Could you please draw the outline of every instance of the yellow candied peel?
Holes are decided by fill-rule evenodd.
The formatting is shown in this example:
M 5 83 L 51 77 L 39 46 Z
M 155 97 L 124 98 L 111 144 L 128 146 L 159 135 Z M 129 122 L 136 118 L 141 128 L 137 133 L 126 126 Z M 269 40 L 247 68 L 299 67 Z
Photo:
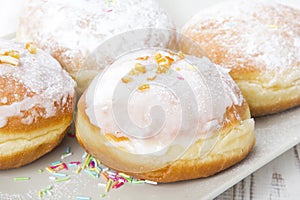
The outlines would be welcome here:
M 20 59 L 20 55 L 19 51 L 15 50 L 10 50 L 0 53 L 1 56 L 8 56 L 12 57 L 16 59 Z
M 18 66 L 19 64 L 19 59 L 15 58 L 11 56 L 1 55 L 0 58 L 0 64 L 9 64 L 14 66 Z
M 149 58 L 149 56 L 144 56 L 146 57 L 139 57 L 135 59 L 137 60 L 148 60 Z
M 155 75 L 151 77 L 149 77 L 148 76 L 147 81 L 151 81 L 155 80 L 157 76 Z
M 121 79 L 123 83 L 128 83 L 132 81 L 132 78 L 127 76 L 125 76 Z
M 138 88 L 140 91 L 144 91 L 150 89 L 150 85 L 148 84 L 143 84 L 138 87 Z
M 145 66 L 139 63 L 136 63 L 135 66 L 135 70 L 139 72 L 144 74 L 145 72 L 146 74 L 146 70 L 147 71 Z
M 26 42 L 25 47 L 31 54 L 36 54 L 37 53 L 37 49 L 35 45 L 32 43 L 27 43 Z

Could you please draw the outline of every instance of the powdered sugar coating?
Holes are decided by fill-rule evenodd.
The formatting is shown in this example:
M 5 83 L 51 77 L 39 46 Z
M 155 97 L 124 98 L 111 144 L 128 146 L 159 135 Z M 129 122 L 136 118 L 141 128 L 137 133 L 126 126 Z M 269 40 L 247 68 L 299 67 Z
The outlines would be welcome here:
M 147 28 L 176 29 L 174 25 L 156 1 L 150 0 L 125 0 L 127 1 L 119 0 L 50 0 L 52 1 L 45 0 L 41 1 L 29 0 L 23 15 L 20 20 L 20 24 L 17 36 L 18 39 L 24 41 L 33 41 L 41 47 L 52 54 L 62 65 L 65 69 L 73 75 L 79 70 L 87 57 L 97 46 L 109 38 L 117 34 L 134 29 Z M 108 53 L 111 50 L 107 49 Z
M 13 117 L 22 117 L 21 123 L 29 125 L 33 123 L 40 117 L 48 118 L 56 115 L 58 109 L 70 109 L 73 102 L 69 102 L 67 98 L 74 98 L 74 88 L 76 84 L 66 71 L 64 71 L 56 60 L 46 53 L 38 49 L 36 53 L 32 54 L 25 48 L 25 44 L 21 44 L 10 41 L 0 40 L 0 52 L 6 52 L 12 50 L 19 52 L 20 56 L 18 66 L 13 66 L 9 64 L 3 63 L 0 64 L 0 77 L 6 82 L 1 82 L 1 85 L 11 81 L 13 85 L 8 84 L 4 89 L 2 85 L 1 95 L 0 118 L 0 129 L 6 125 L 8 118 Z M 6 90 L 17 90 L 13 97 L 2 96 L 10 92 Z M 35 108 L 40 108 L 43 110 L 39 112 L 36 110 L 31 110 L 30 114 L 26 115 L 25 112 Z M 67 110 L 65 111 L 69 112 L 71 111 Z
M 278 73 L 289 68 L 297 68 L 300 64 L 300 23 L 300 11 L 278 3 L 275 1 L 257 1 L 233 1 L 222 3 L 202 11 L 191 19 L 183 28 L 183 33 L 199 42 L 202 48 L 206 50 L 211 59 L 219 64 L 231 69 L 255 67 L 260 70 L 276 70 Z

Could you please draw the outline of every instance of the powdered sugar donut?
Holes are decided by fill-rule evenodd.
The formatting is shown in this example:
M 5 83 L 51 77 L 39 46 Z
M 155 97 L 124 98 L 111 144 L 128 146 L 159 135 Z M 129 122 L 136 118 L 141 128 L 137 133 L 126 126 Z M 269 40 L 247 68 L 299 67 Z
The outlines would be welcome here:
M 62 69 L 58 62 L 48 54 L 36 48 L 31 44 L 21 44 L 8 41 L 0 40 L 0 139 L 0 169 L 16 168 L 31 162 L 35 160 L 51 150 L 59 144 L 72 121 L 73 112 L 75 100 L 75 83 L 68 73 Z
M 204 57 L 198 58 L 159 49 L 146 49 L 128 53 L 119 58 L 108 67 L 106 71 L 96 77 L 79 100 L 76 124 L 76 136 L 80 144 L 92 155 L 111 168 L 132 175 L 137 178 L 151 180 L 158 182 L 171 182 L 209 176 L 227 168 L 245 158 L 252 148 L 255 142 L 254 129 L 254 122 L 250 115 L 248 105 L 235 83 L 227 73 Z
M 198 43 L 208 55 L 212 61 L 226 68 L 230 69 L 230 74 L 238 85 L 249 104 L 252 115 L 257 116 L 263 115 L 280 111 L 296 106 L 300 104 L 300 25 L 298 22 L 300 19 L 300 11 L 287 6 L 276 3 L 273 1 L 230 1 L 212 7 L 202 11 L 196 15 L 183 27 L 182 32 L 185 36 L 189 37 Z M 189 47 L 182 43 L 182 50 L 186 51 Z M 193 49 L 188 51 L 193 54 Z
M 153 47 L 162 43 L 166 43 L 171 39 L 171 34 L 164 40 L 151 29 L 170 29 L 175 30 L 175 26 L 156 1 L 150 0 L 129 0 L 125 1 L 119 0 L 65 0 L 67 1 L 53 0 L 39 1 L 29 0 L 21 17 L 19 27 L 17 33 L 17 40 L 25 42 L 32 42 L 49 53 L 60 62 L 64 69 L 66 69 L 76 80 L 81 79 L 77 82 L 81 92 L 85 89 L 87 82 L 96 74 L 77 74 L 82 68 L 89 54 L 98 46 L 110 38 L 118 34 L 137 29 L 145 29 L 142 33 L 144 36 L 141 41 L 145 43 L 152 43 Z M 112 47 L 105 47 L 104 54 L 109 54 Z M 103 69 L 106 65 L 107 56 L 99 55 L 103 57 Z M 123 51 L 129 48 L 122 46 Z M 88 76 L 86 77 L 77 77 L 79 76 Z

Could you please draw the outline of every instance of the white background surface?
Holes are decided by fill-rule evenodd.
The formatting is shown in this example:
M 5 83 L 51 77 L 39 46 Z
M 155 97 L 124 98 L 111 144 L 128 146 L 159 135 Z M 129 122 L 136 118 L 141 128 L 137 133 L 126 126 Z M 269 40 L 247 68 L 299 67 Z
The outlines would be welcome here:
M 159 199 L 163 198 L 182 199 L 200 199 L 205 197 L 209 199 L 227 190 L 216 199 L 300 199 L 300 144 L 297 147 L 291 148 L 300 141 L 300 109 L 298 108 L 287 112 L 257 120 L 256 134 L 258 137 L 257 145 L 254 150 L 246 160 L 238 165 L 216 176 L 206 179 L 180 183 L 155 186 L 127 186 L 111 194 L 108 199 L 135 199 L 131 193 L 134 191 L 134 197 L 146 199 Z M 0 172 L 0 199 L 29 199 L 30 197 L 37 199 L 36 193 L 38 189 L 48 186 L 47 174 L 43 174 L 42 178 L 36 174 L 36 170 L 47 165 L 51 162 L 56 160 L 67 145 L 71 146 L 75 154 L 71 159 L 80 158 L 83 151 L 75 141 L 67 138 L 61 146 L 52 153 L 32 164 L 20 169 Z M 159 0 L 173 18 L 177 26 L 180 27 L 195 13 L 208 6 L 220 1 L 220 0 L 203 1 L 201 0 Z M 96 187 L 94 181 L 81 175 L 73 178 L 73 180 L 67 184 L 62 183 L 59 187 L 56 187 L 54 196 L 48 199 L 75 199 L 76 195 L 84 194 L 98 199 L 101 188 Z M 23 4 L 24 0 L 13 0 L 7 1 L 1 0 L 0 13 L 0 35 L 5 35 L 14 32 L 16 27 L 18 14 Z M 12 182 L 12 178 L 20 175 L 32 176 L 31 182 L 19 183 Z M 300 0 L 291 0 L 287 1 L 281 0 L 283 2 L 294 5 L 296 7 L 300 8 Z M 264 167 L 253 173 L 251 173 L 290 148 L 292 149 L 271 162 Z M 241 181 L 243 177 L 248 177 Z M 231 186 L 238 182 L 235 186 Z

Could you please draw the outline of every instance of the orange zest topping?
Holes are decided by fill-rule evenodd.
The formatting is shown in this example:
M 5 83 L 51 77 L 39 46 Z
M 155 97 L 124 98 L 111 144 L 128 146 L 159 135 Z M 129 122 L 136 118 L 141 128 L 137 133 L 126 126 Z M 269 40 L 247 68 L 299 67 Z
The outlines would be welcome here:
M 37 50 L 36 46 L 32 43 L 26 43 L 25 48 L 32 54 L 36 54 Z
M 138 87 L 138 88 L 140 91 L 144 91 L 150 89 L 150 85 L 148 84 L 143 84 Z
M 148 76 L 147 81 L 151 81 L 155 80 L 157 76 L 155 74 L 153 77 L 149 77 Z
M 145 66 L 139 63 L 136 63 L 135 66 L 135 70 L 142 73 L 146 73 L 146 71 L 147 71 Z
M 121 79 L 123 83 L 128 83 L 132 81 L 132 78 L 127 76 L 125 76 Z
M 135 59 L 137 60 L 148 60 L 149 58 L 149 56 L 144 56 L 146 57 L 139 57 Z

